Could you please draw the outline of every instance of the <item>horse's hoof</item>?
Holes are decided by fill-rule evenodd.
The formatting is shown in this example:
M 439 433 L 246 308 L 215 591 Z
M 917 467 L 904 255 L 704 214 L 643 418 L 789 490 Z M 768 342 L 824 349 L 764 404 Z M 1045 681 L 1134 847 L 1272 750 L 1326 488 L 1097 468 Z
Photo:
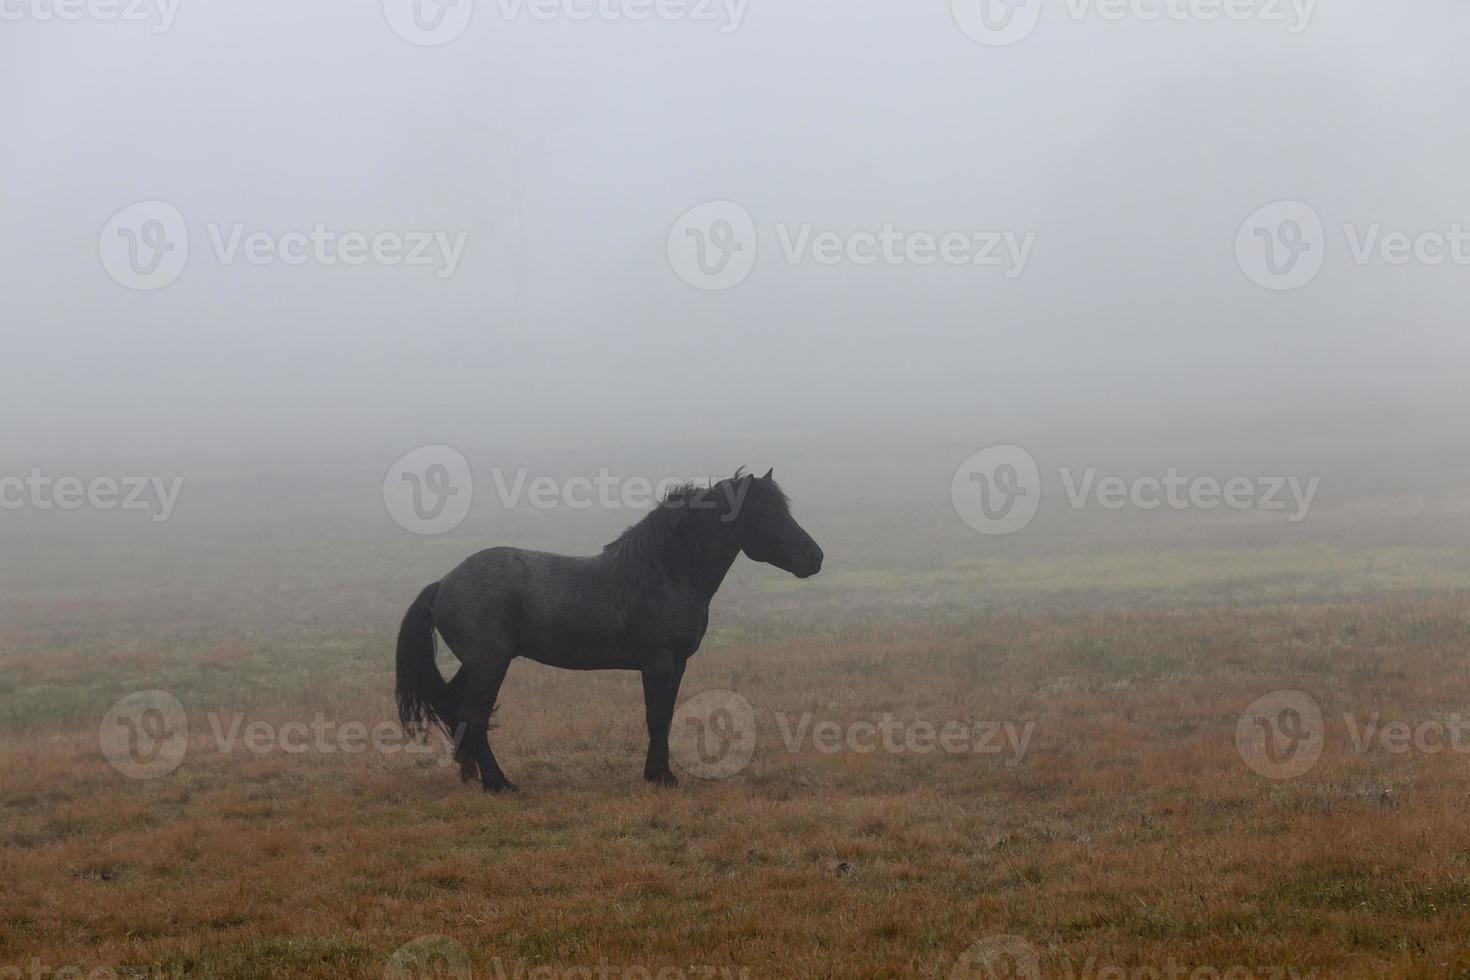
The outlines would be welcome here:
M 483 788 L 484 792 L 489 793 L 500 793 L 505 792 L 514 793 L 519 792 L 519 787 L 503 777 L 496 781 L 484 783 Z
M 669 769 L 656 772 L 645 772 L 644 780 L 659 787 L 672 788 L 676 787 L 680 784 L 678 779 Z

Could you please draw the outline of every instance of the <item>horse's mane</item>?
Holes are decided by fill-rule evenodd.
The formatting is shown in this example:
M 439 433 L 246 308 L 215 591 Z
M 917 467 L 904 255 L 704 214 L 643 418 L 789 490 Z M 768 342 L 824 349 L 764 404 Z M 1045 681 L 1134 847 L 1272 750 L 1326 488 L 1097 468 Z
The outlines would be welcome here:
M 745 494 L 738 504 L 743 509 L 758 501 L 764 506 L 789 510 L 789 501 L 773 481 L 753 478 L 741 466 L 733 477 L 705 486 L 690 482 L 670 487 L 657 506 L 602 549 L 604 556 L 625 566 L 647 568 L 682 552 L 693 560 L 708 553 L 708 549 L 730 533 L 734 522 L 726 517 L 725 505 L 729 502 L 729 486 L 747 480 Z
M 650 562 L 664 553 L 675 538 L 687 538 L 692 531 L 711 529 L 707 527 L 695 528 L 694 524 L 711 525 L 718 521 L 701 521 L 700 516 L 713 516 L 724 491 L 721 482 L 703 487 L 691 482 L 670 487 L 656 507 L 603 548 L 604 554 L 638 564 Z

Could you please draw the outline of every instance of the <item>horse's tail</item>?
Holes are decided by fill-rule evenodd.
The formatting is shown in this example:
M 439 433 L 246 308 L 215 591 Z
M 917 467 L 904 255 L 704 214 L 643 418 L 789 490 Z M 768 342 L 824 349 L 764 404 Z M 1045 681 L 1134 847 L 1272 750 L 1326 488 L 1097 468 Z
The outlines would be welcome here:
M 431 722 L 450 734 L 451 719 L 455 711 L 454 694 L 450 684 L 445 682 L 435 663 L 436 649 L 432 607 L 439 585 L 435 583 L 425 588 L 407 611 L 399 631 L 396 658 L 396 697 L 400 721 L 405 731 L 412 736 L 422 736 Z

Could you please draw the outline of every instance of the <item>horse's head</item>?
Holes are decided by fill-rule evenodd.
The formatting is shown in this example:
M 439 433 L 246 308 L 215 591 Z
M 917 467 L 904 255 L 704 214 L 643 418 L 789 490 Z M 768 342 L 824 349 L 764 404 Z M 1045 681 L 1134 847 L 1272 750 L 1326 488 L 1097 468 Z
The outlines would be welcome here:
M 808 578 L 821 570 L 824 552 L 809 534 L 792 517 L 787 498 L 772 478 L 772 470 L 763 477 L 757 478 L 749 474 L 738 474 L 729 481 L 729 510 L 726 517 L 734 523 L 742 552 L 752 560 L 773 565 L 800 578 Z

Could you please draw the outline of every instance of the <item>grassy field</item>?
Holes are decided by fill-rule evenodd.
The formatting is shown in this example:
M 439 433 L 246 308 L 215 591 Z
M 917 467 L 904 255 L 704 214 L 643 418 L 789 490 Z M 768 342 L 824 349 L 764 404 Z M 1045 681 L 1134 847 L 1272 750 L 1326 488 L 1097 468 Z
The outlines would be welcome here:
M 222 529 L 209 546 L 228 569 L 183 546 L 208 530 L 186 526 L 141 551 L 130 541 L 92 538 L 94 549 L 38 579 L 9 567 L 0 659 L 0 976 L 110 976 L 843 977 L 1055 976 L 1066 977 L 1470 976 L 1470 733 L 1457 729 L 1470 698 L 1470 569 L 1447 533 L 1353 534 L 1351 517 L 1326 515 L 1305 534 L 1259 538 L 1194 522 L 1144 536 L 1098 527 L 1074 542 L 1045 536 L 1024 554 L 1005 542 L 959 554 L 896 545 L 905 534 L 943 536 L 921 524 L 844 553 L 845 524 L 819 529 L 831 568 L 808 584 L 742 564 L 718 601 L 707 646 L 691 665 L 681 701 L 749 705 L 751 727 L 728 740 L 729 714 L 684 718 L 721 747 L 748 737 L 749 761 L 702 779 L 707 757 L 682 751 L 683 786 L 659 792 L 642 784 L 642 705 L 636 676 L 513 665 L 491 738 L 520 795 L 491 798 L 461 786 L 441 744 L 409 748 L 392 737 L 391 635 L 407 599 L 468 548 L 465 541 L 295 535 L 255 545 Z M 184 724 L 143 731 L 181 752 L 153 779 L 151 755 L 117 759 L 103 716 L 122 696 L 149 689 L 177 698 Z M 1322 721 L 1277 713 L 1261 728 L 1247 708 L 1275 691 Z M 140 556 L 124 577 L 89 571 Z M 37 550 L 57 537 L 44 528 L 19 543 Z

